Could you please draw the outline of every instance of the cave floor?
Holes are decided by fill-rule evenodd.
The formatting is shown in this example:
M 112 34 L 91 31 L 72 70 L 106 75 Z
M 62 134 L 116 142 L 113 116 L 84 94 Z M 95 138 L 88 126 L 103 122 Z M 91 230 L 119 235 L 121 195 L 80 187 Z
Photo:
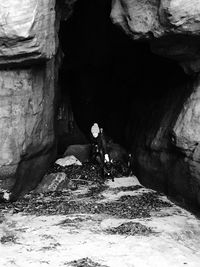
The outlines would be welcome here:
M 1 205 L 0 222 L 0 267 L 19 266 L 54 266 L 99 267 L 103 266 L 116 267 L 139 267 L 148 266 L 155 267 L 160 266 L 165 267 L 193 266 L 198 267 L 200 263 L 200 220 L 190 213 L 171 202 L 163 195 L 141 186 L 136 177 L 127 177 L 123 178 L 116 178 L 114 182 L 110 181 L 100 190 L 93 190 L 82 187 L 70 193 L 66 192 L 60 195 L 41 195 L 34 199 L 30 194 L 25 201 L 17 204 Z

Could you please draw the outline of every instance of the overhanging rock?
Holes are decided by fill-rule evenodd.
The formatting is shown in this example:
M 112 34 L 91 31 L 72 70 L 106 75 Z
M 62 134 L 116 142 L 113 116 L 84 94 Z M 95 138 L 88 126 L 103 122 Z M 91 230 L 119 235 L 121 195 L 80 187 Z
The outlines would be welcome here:
M 55 0 L 8 0 L 6 1 L 1 1 L 0 6 L 0 65 L 31 63 L 35 61 L 50 59 L 55 55 L 57 46 L 57 39 L 55 23 L 56 23 Z

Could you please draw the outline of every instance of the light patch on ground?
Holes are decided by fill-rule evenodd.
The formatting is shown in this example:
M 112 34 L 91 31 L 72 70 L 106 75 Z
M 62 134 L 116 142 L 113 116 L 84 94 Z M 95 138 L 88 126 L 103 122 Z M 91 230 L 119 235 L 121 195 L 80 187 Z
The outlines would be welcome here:
M 3 242 L 0 243 L 0 267 L 53 266 L 65 266 L 68 262 L 88 257 L 94 262 L 111 267 L 179 267 L 183 266 L 200 267 L 200 222 L 195 216 L 181 208 L 173 204 L 172 207 L 166 207 L 159 211 L 152 212 L 150 218 L 141 218 L 131 219 L 113 217 L 106 214 L 80 214 L 60 215 L 38 216 L 26 215 L 22 213 L 15 214 L 9 213 L 1 214 L 0 237 Z M 109 201 L 119 200 L 122 195 L 138 195 L 151 190 L 140 188 L 134 191 L 120 191 L 120 187 L 132 187 L 140 184 L 134 176 L 127 178 L 117 178 L 114 182 L 110 181 L 107 183 L 108 187 L 102 194 L 105 197 L 104 202 Z M 131 221 L 140 223 L 153 229 L 155 233 L 148 235 L 133 235 L 107 234 L 106 230 Z M 162 199 L 171 203 L 166 197 L 161 196 Z

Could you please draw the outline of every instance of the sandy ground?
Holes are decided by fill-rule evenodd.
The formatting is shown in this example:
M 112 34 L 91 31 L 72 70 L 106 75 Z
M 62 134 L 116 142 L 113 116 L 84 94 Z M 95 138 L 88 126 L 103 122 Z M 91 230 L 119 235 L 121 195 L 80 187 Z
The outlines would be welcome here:
M 172 206 L 163 208 L 159 211 L 151 212 L 151 217 L 147 218 L 138 218 L 134 219 L 120 218 L 106 214 L 80 214 L 39 216 L 22 213 L 15 214 L 10 210 L 0 215 L 0 267 L 16 266 L 20 267 L 35 266 L 88 266 L 93 267 L 97 266 L 122 267 L 141 267 L 145 266 L 158 267 L 177 267 L 181 266 L 200 267 L 200 220 L 187 211 L 173 204 Z M 98 201 L 103 202 L 118 201 L 122 195 L 138 195 L 151 190 L 143 188 L 133 191 L 120 190 L 121 187 L 128 187 L 138 185 L 138 180 L 134 177 L 118 178 L 114 182 L 110 181 L 107 183 L 108 187 L 102 192 Z M 108 233 L 107 230 L 120 225 L 126 222 L 137 222 L 150 228 L 153 230 L 151 234 L 137 234 L 133 235 L 125 234 L 116 234 Z M 161 196 L 163 200 L 171 203 L 165 196 Z M 81 263 L 81 259 L 85 260 L 85 264 Z M 81 192 L 77 191 L 73 194 L 78 194 Z

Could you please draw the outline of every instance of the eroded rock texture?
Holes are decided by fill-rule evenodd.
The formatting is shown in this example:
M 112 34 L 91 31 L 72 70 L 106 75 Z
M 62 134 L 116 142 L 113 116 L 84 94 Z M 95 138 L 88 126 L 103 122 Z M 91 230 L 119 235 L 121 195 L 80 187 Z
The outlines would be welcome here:
M 132 0 L 114 0 L 112 7 L 111 17 L 114 23 L 118 25 L 124 29 L 126 33 L 130 35 L 134 39 L 149 39 L 152 47 L 152 51 L 160 55 L 176 59 L 185 69 L 188 72 L 194 71 L 199 72 L 200 68 L 199 59 L 200 55 L 198 47 L 200 42 L 199 38 L 200 30 L 200 2 L 197 0 Z
M 159 67 L 152 67 L 160 60 L 151 56 L 147 58 L 148 64 L 139 64 L 138 56 L 135 50 L 135 57 L 130 57 L 125 46 L 123 52 L 131 65 L 131 58 L 134 66 L 126 73 L 121 69 L 124 63 L 117 65 L 119 57 L 115 64 L 117 76 L 134 76 L 136 94 L 131 105 L 132 113 L 129 119 L 129 128 L 123 130 L 129 132 L 130 146 L 135 157 L 135 167 L 136 173 L 142 182 L 147 185 L 159 188 L 166 192 L 189 200 L 200 205 L 200 182 L 199 178 L 200 151 L 199 147 L 200 139 L 200 80 L 199 76 L 200 66 L 200 2 L 196 0 L 112 0 L 111 17 L 113 22 L 123 28 L 126 34 L 130 35 L 133 40 L 142 40 L 149 42 L 152 52 L 163 57 L 167 57 L 176 61 L 183 67 L 186 73 L 193 74 L 192 78 L 175 85 L 171 79 L 169 88 L 165 85 L 169 83 L 167 75 L 167 66 L 164 70 L 166 79 L 158 84 L 153 96 L 149 91 L 155 87 L 156 78 L 149 85 L 149 74 L 142 71 L 150 69 L 151 73 L 159 71 Z M 58 67 L 57 55 L 58 41 L 57 35 L 60 19 L 66 20 L 72 15 L 74 0 L 64 0 L 58 1 L 60 6 L 57 10 L 56 0 L 9 0 L 0 2 L 0 156 L 0 182 L 8 187 L 14 184 L 12 198 L 16 199 L 20 194 L 34 188 L 43 176 L 47 167 L 55 156 L 54 111 L 54 106 Z M 71 37 L 75 36 L 76 42 L 71 45 L 77 53 L 71 54 L 75 59 L 69 67 L 77 69 L 77 63 L 81 74 L 82 84 L 95 84 L 97 93 L 103 90 L 102 75 L 97 75 L 98 79 L 89 74 L 85 76 L 81 73 L 86 72 L 85 61 L 91 70 L 87 73 L 94 73 L 100 64 L 103 71 L 106 65 L 112 64 L 108 60 L 108 55 L 111 51 L 116 40 L 109 46 L 108 42 L 109 32 L 106 27 L 108 23 L 107 10 L 110 6 L 110 2 L 80 1 L 79 3 L 85 24 L 76 17 L 75 31 L 71 31 Z M 104 13 L 106 24 L 99 23 L 102 17 Z M 84 41 L 85 36 L 92 36 L 91 40 Z M 123 92 L 124 79 L 120 88 Z M 94 12 L 95 8 L 103 11 Z M 141 55 L 150 53 L 146 51 Z M 118 99 L 122 100 L 123 94 Z M 112 82 L 116 84 L 114 77 Z
M 55 13 L 55 0 L 9 0 L 7 1 L 1 1 L 0 6 L 0 65 L 4 64 L 28 62 L 49 59 L 54 57 L 57 43 L 56 42 Z
M 140 136 L 138 139 L 138 144 L 136 147 L 137 174 L 143 183 L 147 185 L 161 190 L 170 195 L 172 195 L 181 200 L 185 199 L 190 202 L 200 205 L 200 181 L 199 177 L 200 167 L 199 134 L 199 123 L 200 111 L 199 107 L 200 99 L 200 82 L 199 78 L 194 82 L 185 86 L 185 88 L 174 89 L 173 94 L 167 95 L 165 100 L 160 103 L 156 110 L 154 109 L 144 120 L 145 126 L 141 125 L 140 130 Z
M 24 192 L 33 188 L 43 176 L 46 169 L 52 159 L 55 155 L 54 150 L 55 137 L 54 132 L 54 103 L 57 73 L 55 57 L 57 48 L 56 17 L 55 0 L 13 0 L 11 1 L 1 1 L 0 6 L 0 114 L 0 179 L 2 187 L 9 188 L 15 183 L 13 190 L 13 198 L 18 197 L 20 193 Z
M 0 71 L 0 104 L 1 108 L 0 117 L 0 126 L 1 130 L 0 135 L 0 145 L 1 149 L 0 160 L 0 174 L 2 178 L 6 177 L 11 178 L 15 173 L 19 163 L 23 159 L 27 160 L 32 157 L 36 158 L 41 155 L 34 156 L 40 151 L 43 155 L 43 149 L 49 147 L 49 150 L 54 142 L 54 92 L 55 88 L 54 79 L 55 78 L 54 59 L 45 64 L 26 69 L 14 70 L 4 70 Z M 29 168 L 26 179 L 31 175 L 32 166 L 29 166 Z M 33 171 L 36 176 L 36 170 L 33 170 Z
M 199 163 L 200 153 L 199 147 L 200 125 L 200 96 L 200 82 L 199 78 L 200 64 L 199 44 L 200 40 L 200 2 L 196 0 L 155 0 L 151 1 L 147 0 L 142 1 L 136 0 L 114 0 L 112 6 L 111 17 L 114 23 L 120 26 L 133 40 L 144 40 L 150 43 L 152 52 L 159 55 L 173 59 L 181 65 L 186 73 L 194 75 L 190 81 L 176 88 L 172 83 L 169 92 L 163 94 L 163 98 L 158 100 L 144 115 L 142 119 L 138 119 L 139 123 L 133 121 L 136 125 L 137 131 L 132 129 L 134 147 L 136 154 L 136 162 L 137 174 L 144 184 L 158 188 L 169 194 L 184 198 L 196 204 L 200 205 L 200 184 L 199 175 L 200 167 Z M 145 108 L 144 101 L 140 97 L 141 105 L 141 109 Z M 160 90 L 165 90 L 162 84 Z
M 197 0 L 130 0 L 114 0 L 113 2 L 111 15 L 113 22 L 120 25 L 129 33 L 135 38 L 149 38 L 153 36 L 157 38 L 159 37 L 163 37 L 169 34 L 188 34 L 198 36 L 200 32 L 199 26 L 200 24 L 200 2 Z

